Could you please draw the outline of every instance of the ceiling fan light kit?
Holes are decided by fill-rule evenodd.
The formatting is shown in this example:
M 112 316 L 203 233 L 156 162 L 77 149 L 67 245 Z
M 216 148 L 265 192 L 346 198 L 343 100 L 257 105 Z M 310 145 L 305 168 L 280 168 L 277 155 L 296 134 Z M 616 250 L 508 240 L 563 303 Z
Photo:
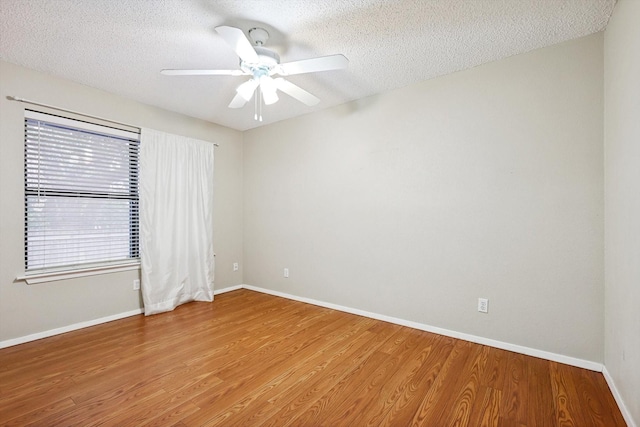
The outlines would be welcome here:
M 235 52 L 240 59 L 240 70 L 191 70 L 165 69 L 160 72 L 165 75 L 178 76 L 213 75 L 250 76 L 252 77 L 237 87 L 235 96 L 229 104 L 229 108 L 242 108 L 251 98 L 255 99 L 255 119 L 262 121 L 261 109 L 262 103 L 270 106 L 279 100 L 277 91 L 281 91 L 308 106 L 313 106 L 319 103 L 320 99 L 296 85 L 281 77 L 273 78 L 274 75 L 286 76 L 306 73 L 344 69 L 348 67 L 348 59 L 344 56 L 339 54 L 285 63 L 281 64 L 279 55 L 275 52 L 263 47 L 269 37 L 269 33 L 265 29 L 257 27 L 251 28 L 248 32 L 253 44 L 249 40 L 241 29 L 227 26 L 218 26 L 215 30 Z

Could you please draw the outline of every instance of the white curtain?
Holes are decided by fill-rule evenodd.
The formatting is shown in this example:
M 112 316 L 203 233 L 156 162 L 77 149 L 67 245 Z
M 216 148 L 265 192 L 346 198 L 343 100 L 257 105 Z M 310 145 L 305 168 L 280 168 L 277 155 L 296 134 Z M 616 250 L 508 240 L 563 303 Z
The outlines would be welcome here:
M 142 128 L 140 150 L 140 233 L 141 255 L 141 287 L 146 315 L 172 310 L 180 304 L 190 301 L 213 301 L 214 259 L 212 234 L 213 210 L 213 191 L 214 147 L 212 143 Z

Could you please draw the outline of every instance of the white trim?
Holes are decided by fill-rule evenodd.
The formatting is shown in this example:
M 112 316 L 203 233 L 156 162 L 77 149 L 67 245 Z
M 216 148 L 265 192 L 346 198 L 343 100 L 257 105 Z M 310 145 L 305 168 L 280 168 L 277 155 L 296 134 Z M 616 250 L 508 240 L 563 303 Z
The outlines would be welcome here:
M 16 280 L 21 281 L 25 281 L 29 285 L 61 280 L 111 273 L 140 269 L 140 261 L 116 264 L 100 265 L 73 270 L 52 271 L 30 274 L 27 273 L 16 277 Z
M 3 341 L 0 341 L 0 349 L 25 343 L 41 339 L 92 326 L 140 314 L 144 312 L 143 308 L 138 309 L 87 321 L 81 322 L 66 326 L 24 336 Z
M 214 290 L 214 295 L 217 295 L 233 291 L 243 289 L 243 285 L 235 285 L 237 286 L 232 286 L 216 290 Z
M 213 295 L 216 295 L 241 289 L 246 289 L 289 299 L 383 321 L 476 343 L 519 353 L 603 373 L 626 419 L 630 419 L 630 415 L 624 406 L 611 378 L 603 367 L 601 363 L 594 362 L 554 353 L 455 331 L 393 317 L 370 312 L 285 293 L 249 285 L 243 284 L 215 290 Z M 131 311 L 71 325 L 0 342 L 0 348 L 7 347 L 99 324 L 104 323 L 122 318 L 144 313 L 143 309 Z M 637 427 L 636 425 L 627 421 L 631 427 Z
M 612 377 L 605 366 L 604 367 L 602 372 L 605 379 L 622 414 L 625 421 L 629 427 L 638 427 L 634 421 L 630 412 L 626 406 L 623 399 L 618 390 Z
M 250 285 L 242 285 L 243 288 L 250 290 L 319 306 L 388 322 L 446 336 L 519 353 L 586 369 L 602 373 L 603 365 L 599 363 L 518 345 L 450 330 L 420 323 L 343 306 L 271 290 Z
M 124 318 L 140 314 L 144 314 L 144 308 L 130 311 L 88 321 L 81 322 L 66 326 L 20 337 L 3 341 L 0 341 L 0 349 L 17 345 L 49 337 L 68 332 Z M 216 295 L 237 290 L 242 289 L 244 285 L 237 285 L 215 290 L 214 291 L 214 295 Z M 96 272 L 92 274 L 100 274 L 103 272 Z M 61 280 L 60 279 L 51 279 L 54 280 Z

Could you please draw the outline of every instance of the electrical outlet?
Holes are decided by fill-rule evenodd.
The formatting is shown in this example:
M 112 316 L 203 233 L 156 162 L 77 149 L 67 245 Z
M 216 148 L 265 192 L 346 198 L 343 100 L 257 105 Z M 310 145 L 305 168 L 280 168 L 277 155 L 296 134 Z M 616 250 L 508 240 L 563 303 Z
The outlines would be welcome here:
M 289 270 L 288 268 L 284 268 L 284 278 L 288 278 L 289 276 Z
M 488 313 L 488 299 L 484 298 L 478 298 L 478 311 L 484 313 Z
M 237 271 L 239 270 L 239 266 L 238 262 L 234 262 L 233 265 L 233 271 Z
M 140 280 L 138 279 L 134 279 L 133 282 L 133 290 L 139 290 L 140 288 Z

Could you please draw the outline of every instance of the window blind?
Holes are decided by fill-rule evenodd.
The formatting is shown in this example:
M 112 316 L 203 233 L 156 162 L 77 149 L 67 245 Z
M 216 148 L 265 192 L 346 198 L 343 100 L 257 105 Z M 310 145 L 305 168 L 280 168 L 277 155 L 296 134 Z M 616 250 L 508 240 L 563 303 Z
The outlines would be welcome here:
M 139 258 L 139 213 L 138 178 L 139 134 L 122 130 L 26 110 L 25 116 L 25 268 L 27 272 L 85 267 L 89 264 L 115 263 Z

